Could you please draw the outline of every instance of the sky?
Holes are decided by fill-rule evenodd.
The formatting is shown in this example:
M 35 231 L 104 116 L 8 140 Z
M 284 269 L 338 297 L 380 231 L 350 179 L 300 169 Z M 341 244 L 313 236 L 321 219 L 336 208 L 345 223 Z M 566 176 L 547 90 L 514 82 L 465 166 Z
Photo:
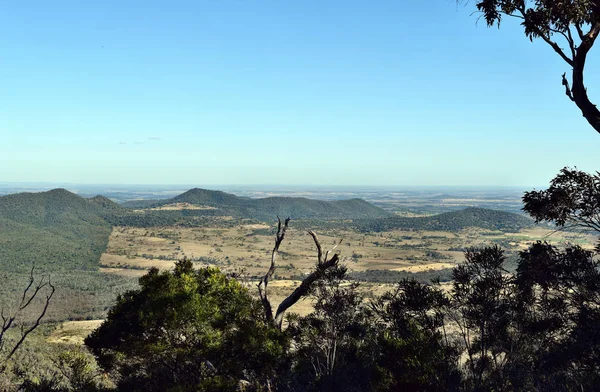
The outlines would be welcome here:
M 4 1 L 0 6 L 0 182 L 50 182 L 92 184 L 179 184 L 208 185 L 233 184 L 387 185 L 545 186 L 564 165 L 590 171 L 600 170 L 600 138 L 565 95 L 559 76 L 569 68 L 543 41 L 529 42 L 516 21 L 506 20 L 499 28 L 489 28 L 478 18 L 473 1 L 458 6 L 454 0 L 408 1 L 298 0 L 86 1 Z M 588 59 L 586 79 L 591 99 L 600 102 L 600 81 L 598 48 Z

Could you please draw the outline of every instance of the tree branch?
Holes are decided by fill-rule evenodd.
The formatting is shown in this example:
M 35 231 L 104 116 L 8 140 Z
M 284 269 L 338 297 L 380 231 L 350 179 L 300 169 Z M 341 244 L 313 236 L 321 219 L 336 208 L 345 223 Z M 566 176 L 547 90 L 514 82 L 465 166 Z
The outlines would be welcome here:
M 273 321 L 272 307 L 268 298 L 267 289 L 268 284 L 276 269 L 276 256 L 278 253 L 279 248 L 284 239 L 291 218 L 287 218 L 282 226 L 281 220 L 278 215 L 278 228 L 276 233 L 275 244 L 271 254 L 271 263 L 269 269 L 258 285 L 259 296 L 262 303 L 268 320 Z
M 308 295 L 310 292 L 311 285 L 316 281 L 323 277 L 323 276 L 327 270 L 338 265 L 339 261 L 339 257 L 336 253 L 329 260 L 327 257 L 323 258 L 322 247 L 317 236 L 313 231 L 309 230 L 308 233 L 312 237 L 318 252 L 318 262 L 315 270 L 305 278 L 299 286 L 286 298 L 281 302 L 277 310 L 274 321 L 277 326 L 281 329 L 284 313 L 303 297 Z M 328 250 L 327 255 L 331 252 Z M 336 245 L 332 250 L 335 249 Z
M 585 34 L 584 34 L 580 24 L 578 23 L 574 23 L 576 30 L 580 39 L 583 40 L 584 40 L 585 36 Z
M 30 276 L 29 283 L 23 291 L 20 302 L 15 312 L 11 316 L 10 311 L 5 315 L 4 308 L 0 312 L 0 317 L 2 320 L 2 325 L 0 328 L 0 351 L 4 348 L 5 342 L 4 340 L 5 334 L 13 325 L 20 315 L 22 311 L 29 307 L 34 299 L 35 299 L 43 288 L 50 287 L 50 292 L 46 295 L 44 307 L 34 323 L 27 330 L 23 324 L 21 327 L 21 337 L 13 347 L 5 359 L 9 360 L 23 343 L 29 334 L 39 327 L 41 321 L 46 314 L 52 298 L 55 292 L 55 288 L 52 284 L 49 276 L 46 282 L 43 276 L 28 298 L 28 295 L 35 281 L 34 274 L 35 265 L 30 272 Z
M 15 345 L 9 354 L 6 359 L 10 359 L 25 340 L 29 334 L 35 330 L 39 326 L 41 321 L 45 315 L 49 306 L 51 298 L 52 298 L 55 292 L 55 287 L 51 283 L 49 277 L 47 283 L 51 289 L 50 293 L 46 296 L 44 308 L 38 317 L 35 322 L 30 328 L 23 332 L 23 329 L 20 339 Z M 45 286 L 46 284 L 42 285 Z
M 554 49 L 556 53 L 558 53 L 561 58 L 571 66 L 573 66 L 574 60 L 565 55 L 564 51 L 560 47 L 557 43 L 551 40 L 549 35 L 542 31 L 539 27 L 532 23 L 531 22 L 531 26 L 535 29 L 535 33 Z M 524 3 L 523 6 L 518 8 L 518 10 L 521 14 L 526 24 L 528 20 L 527 13 L 526 11 Z

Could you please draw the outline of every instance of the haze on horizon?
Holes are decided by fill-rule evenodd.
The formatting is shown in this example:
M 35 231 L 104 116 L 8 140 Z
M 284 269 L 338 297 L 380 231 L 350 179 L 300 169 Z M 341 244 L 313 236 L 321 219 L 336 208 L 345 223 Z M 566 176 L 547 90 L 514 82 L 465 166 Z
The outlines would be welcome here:
M 288 184 L 363 186 L 528 186 L 547 183 L 564 165 L 594 172 L 600 162 L 595 134 L 565 95 L 559 79 L 566 67 L 544 42 L 530 43 L 516 26 L 488 30 L 468 6 L 457 6 L 454 0 L 427 2 L 367 2 L 331 0 L 325 4 L 314 1 L 287 3 L 268 1 L 248 3 L 228 1 L 130 2 L 107 1 L 94 3 L 66 1 L 6 4 L 0 14 L 0 78 L 4 89 L 0 97 L 0 182 L 40 182 L 86 184 L 208 184 L 212 186 Z M 585 75 L 590 86 L 598 85 L 598 75 Z M 599 61 L 597 52 L 588 59 L 591 68 Z M 505 25 L 518 23 L 507 19 Z

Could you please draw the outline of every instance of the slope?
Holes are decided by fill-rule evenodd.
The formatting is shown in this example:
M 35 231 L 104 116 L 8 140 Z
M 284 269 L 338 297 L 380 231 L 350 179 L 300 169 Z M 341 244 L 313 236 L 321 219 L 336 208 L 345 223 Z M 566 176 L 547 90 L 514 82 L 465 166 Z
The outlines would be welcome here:
M 11 194 L 0 198 L 0 269 L 24 272 L 34 263 L 45 270 L 78 269 L 91 270 L 96 269 L 99 258 L 106 246 L 111 229 L 110 225 L 102 218 L 105 208 L 94 202 L 76 195 L 63 189 L 57 189 L 46 192 Z
M 374 220 L 359 220 L 355 222 L 358 230 L 363 231 L 385 231 L 397 229 L 402 230 L 411 229 L 424 230 L 455 231 L 470 227 L 476 227 L 491 230 L 499 230 L 507 232 L 513 232 L 533 225 L 533 221 L 529 218 L 521 215 L 509 212 L 480 208 L 470 207 L 465 209 L 427 217 L 397 217 L 397 216 Z

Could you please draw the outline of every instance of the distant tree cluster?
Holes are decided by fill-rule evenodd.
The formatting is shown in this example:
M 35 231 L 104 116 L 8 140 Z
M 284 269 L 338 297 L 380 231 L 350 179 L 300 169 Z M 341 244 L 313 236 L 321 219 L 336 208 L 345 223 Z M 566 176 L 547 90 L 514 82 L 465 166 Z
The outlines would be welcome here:
M 403 217 L 397 216 L 375 219 L 355 220 L 354 225 L 359 231 L 368 232 L 378 232 L 394 230 L 420 230 L 443 231 L 458 231 L 470 227 L 476 227 L 488 230 L 497 230 L 507 232 L 515 232 L 527 227 L 532 226 L 533 222 L 527 217 L 517 214 L 503 211 L 471 207 L 462 210 L 443 213 L 437 215 L 424 217 Z

